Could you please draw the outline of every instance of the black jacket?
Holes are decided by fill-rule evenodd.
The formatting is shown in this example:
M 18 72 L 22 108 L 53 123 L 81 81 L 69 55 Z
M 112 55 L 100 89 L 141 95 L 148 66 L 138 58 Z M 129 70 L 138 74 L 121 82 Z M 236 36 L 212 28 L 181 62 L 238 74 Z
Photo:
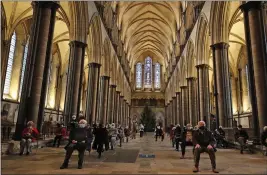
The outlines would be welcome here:
M 106 129 L 107 128 L 96 128 L 95 131 L 95 142 L 98 144 L 104 144 L 106 140 L 108 137 L 108 133 Z
M 261 141 L 262 145 L 266 146 L 267 148 L 267 131 L 264 131 L 261 135 Z
M 225 131 L 223 129 L 219 128 L 218 131 L 221 136 L 225 137 Z
M 175 137 L 177 138 L 181 138 L 182 132 L 182 131 L 181 127 L 176 127 L 175 131 L 174 132 Z
M 213 146 L 215 142 L 215 140 L 212 132 L 210 131 L 206 128 L 202 131 L 199 129 L 194 132 L 193 139 L 195 144 L 198 144 L 202 147 L 207 147 L 209 145 Z
M 247 131 L 246 131 L 242 129 L 240 130 L 238 130 L 235 134 L 235 139 L 238 139 L 240 137 L 244 137 L 244 138 L 246 141 L 249 137 Z

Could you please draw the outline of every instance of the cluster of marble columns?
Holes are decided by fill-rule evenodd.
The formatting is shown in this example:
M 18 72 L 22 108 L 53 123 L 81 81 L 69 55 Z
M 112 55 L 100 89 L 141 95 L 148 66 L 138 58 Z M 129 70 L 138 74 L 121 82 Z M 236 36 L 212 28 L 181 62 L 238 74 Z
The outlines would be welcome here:
M 14 138 L 16 140 L 20 140 L 22 131 L 25 126 L 27 121 L 33 121 L 35 124 L 38 130 L 41 130 L 43 120 L 48 80 L 48 73 L 50 65 L 53 36 L 56 16 L 56 11 L 60 6 L 57 2 L 51 1 L 41 2 L 32 2 L 33 10 L 33 24 L 29 45 L 28 57 L 25 72 L 24 82 L 22 87 L 22 91 L 19 111 Z M 97 122 L 105 124 L 110 123 L 116 123 L 120 122 L 124 127 L 129 124 L 130 106 L 123 97 L 120 101 L 120 92 L 116 92 L 116 85 L 110 85 L 110 77 L 106 76 L 100 76 L 100 71 L 101 65 L 98 63 L 88 63 L 88 82 L 86 100 L 85 117 L 89 124 L 97 123 Z M 64 124 L 67 125 L 73 115 L 79 116 L 80 110 L 82 91 L 82 83 L 84 68 L 84 63 L 85 51 L 87 44 L 80 41 L 72 40 L 69 44 L 70 50 L 68 67 L 66 91 L 63 116 L 64 114 Z M 38 26 L 42 22 L 42 27 Z
M 267 15 L 266 2 L 257 2 L 251 1 L 244 4 L 240 7 L 243 12 L 248 62 L 249 80 L 249 90 L 252 109 L 254 135 L 259 136 L 260 129 L 267 125 L 267 100 L 267 51 L 266 47 L 267 41 Z M 210 111 L 210 98 L 214 98 L 210 96 L 209 77 L 209 66 L 204 64 L 196 66 L 197 72 L 197 77 L 191 77 L 187 78 L 187 84 L 180 87 L 180 91 L 176 93 L 176 98 L 171 99 L 166 106 L 166 116 L 172 118 L 168 120 L 168 124 L 174 124 L 178 123 L 182 125 L 188 123 L 195 125 L 198 120 L 205 120 L 209 128 L 211 124 Z M 220 125 L 224 127 L 233 127 L 232 97 L 229 66 L 228 43 L 220 42 L 211 45 L 213 60 L 214 90 L 214 94 L 216 110 L 215 118 L 216 120 L 216 128 Z M 176 106 L 176 110 L 172 110 L 173 106 Z

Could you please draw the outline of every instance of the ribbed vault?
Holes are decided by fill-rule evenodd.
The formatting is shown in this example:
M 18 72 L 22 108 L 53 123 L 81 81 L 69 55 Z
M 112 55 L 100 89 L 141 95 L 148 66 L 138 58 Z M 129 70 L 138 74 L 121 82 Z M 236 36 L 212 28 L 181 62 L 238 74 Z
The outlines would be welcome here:
M 166 68 L 168 62 L 174 49 L 174 44 L 177 39 L 177 31 L 180 26 L 181 10 L 181 6 L 180 2 L 120 2 L 117 4 L 118 18 L 118 27 L 121 33 L 121 39 L 124 45 L 124 51 L 128 54 L 127 57 L 129 61 L 131 67 L 141 58 L 148 56 L 147 54 L 153 54 L 153 60 L 159 62 Z

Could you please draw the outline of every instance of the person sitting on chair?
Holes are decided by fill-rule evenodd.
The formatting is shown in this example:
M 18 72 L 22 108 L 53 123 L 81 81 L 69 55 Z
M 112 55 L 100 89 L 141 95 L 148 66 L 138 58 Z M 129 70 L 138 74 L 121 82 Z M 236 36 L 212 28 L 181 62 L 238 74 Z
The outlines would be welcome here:
M 84 153 L 86 149 L 87 145 L 87 127 L 86 129 L 87 121 L 83 119 L 81 120 L 80 120 L 78 124 L 78 128 L 76 128 L 72 129 L 69 136 L 69 140 L 70 144 L 69 144 L 65 147 L 66 151 L 66 153 L 64 161 L 60 168 L 61 169 L 69 168 L 68 167 L 69 160 L 74 150 L 77 150 L 78 152 L 78 159 L 79 157 L 78 164 L 78 169 L 82 169 L 83 161 L 84 157 Z
M 18 155 L 23 155 L 24 149 L 26 145 L 26 151 L 27 149 L 26 155 L 29 155 L 31 151 L 32 142 L 33 142 L 38 138 L 39 134 L 38 130 L 32 126 L 34 126 L 34 123 L 31 121 L 30 120 L 27 124 L 27 128 L 24 129 L 22 133 L 22 139 L 20 143 L 20 154 Z
M 193 138 L 196 145 L 195 147 L 194 154 L 195 167 L 193 171 L 194 172 L 198 172 L 199 170 L 199 168 L 200 154 L 204 152 L 208 153 L 211 161 L 212 166 L 212 170 L 214 173 L 218 173 L 218 171 L 216 169 L 215 155 L 214 146 L 213 147 L 215 140 L 212 133 L 204 126 L 206 125 L 204 121 L 200 121 L 198 124 L 199 128 L 198 130 L 194 132 Z
M 261 135 L 261 142 L 264 147 L 265 145 L 266 150 L 265 148 L 265 152 L 264 155 L 267 156 L 267 126 L 264 126 L 263 131 Z
M 240 146 L 240 153 L 243 154 L 243 149 L 244 151 L 245 144 L 249 137 L 247 131 L 246 132 L 243 128 L 242 130 L 242 125 L 239 125 L 238 128 L 237 132 L 235 134 L 235 139 L 239 142 Z

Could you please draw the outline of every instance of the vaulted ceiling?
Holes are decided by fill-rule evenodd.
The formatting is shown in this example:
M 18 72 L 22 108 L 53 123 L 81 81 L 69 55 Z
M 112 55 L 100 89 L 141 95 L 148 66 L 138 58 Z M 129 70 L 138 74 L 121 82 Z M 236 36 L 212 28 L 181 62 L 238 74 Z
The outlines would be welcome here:
M 118 27 L 120 30 L 121 39 L 124 44 L 124 50 L 126 51 L 128 59 L 132 67 L 138 60 L 143 60 L 143 58 L 147 56 L 151 56 L 154 61 L 159 61 L 165 68 L 170 58 L 174 48 L 173 44 L 177 41 L 177 32 L 180 27 L 181 23 L 181 16 L 182 10 L 185 5 L 180 2 L 118 2 L 117 6 L 118 18 Z

